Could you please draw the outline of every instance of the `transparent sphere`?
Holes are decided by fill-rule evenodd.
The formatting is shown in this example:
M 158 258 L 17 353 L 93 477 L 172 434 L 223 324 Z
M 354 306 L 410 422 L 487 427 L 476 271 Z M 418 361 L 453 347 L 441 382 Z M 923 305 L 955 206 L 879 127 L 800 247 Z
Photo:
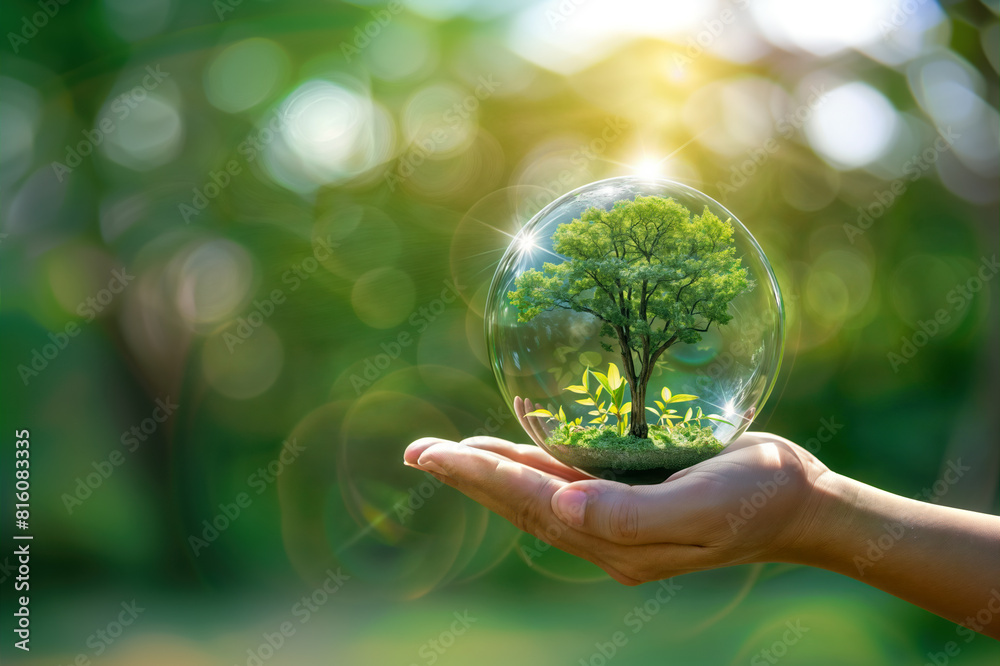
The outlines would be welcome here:
M 531 439 L 559 460 L 589 475 L 633 484 L 662 482 L 675 472 L 716 455 L 747 429 L 774 386 L 782 355 L 784 316 L 780 291 L 770 264 L 748 229 L 717 201 L 687 186 L 660 178 L 622 177 L 595 182 L 561 196 L 539 212 L 517 233 L 501 260 L 490 287 L 485 316 L 488 353 L 501 391 Z

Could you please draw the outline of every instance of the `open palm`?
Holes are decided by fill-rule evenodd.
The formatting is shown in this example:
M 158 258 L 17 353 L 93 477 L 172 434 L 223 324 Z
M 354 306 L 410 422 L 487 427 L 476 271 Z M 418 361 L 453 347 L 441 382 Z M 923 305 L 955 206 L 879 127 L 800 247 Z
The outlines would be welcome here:
M 527 531 L 561 549 L 594 562 L 622 584 L 637 584 L 693 571 L 746 562 L 777 560 L 791 550 L 817 511 L 812 491 L 818 478 L 829 470 L 814 456 L 789 440 L 765 433 L 746 433 L 715 457 L 677 473 L 660 485 L 634 486 L 592 478 L 563 464 L 536 446 L 520 445 L 492 437 L 474 437 L 457 443 L 429 437 L 413 442 L 405 451 L 405 463 L 427 471 Z M 522 403 L 517 410 L 521 419 L 526 411 Z

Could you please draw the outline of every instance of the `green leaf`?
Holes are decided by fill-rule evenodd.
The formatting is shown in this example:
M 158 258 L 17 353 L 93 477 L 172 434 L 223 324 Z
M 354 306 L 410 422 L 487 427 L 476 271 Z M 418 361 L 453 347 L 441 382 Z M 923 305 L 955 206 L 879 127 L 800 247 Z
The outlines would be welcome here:
M 691 408 L 688 408 L 688 409 L 683 420 L 684 423 L 686 423 L 691 420 L 691 419 L 693 412 Z
M 595 405 L 595 404 L 594 400 L 588 397 L 588 398 L 575 400 L 575 402 L 582 405 L 591 406 Z
M 525 416 L 530 416 L 539 417 L 543 416 L 551 418 L 555 416 L 548 410 L 544 409 L 537 409 L 533 411 L 525 414 Z
M 608 383 L 611 389 L 617 389 L 623 384 L 623 380 L 616 365 L 610 363 L 607 375 Z
M 589 394 L 589 376 L 590 372 L 589 368 L 585 367 L 583 372 L 582 379 L 582 385 Z
M 625 384 L 620 384 L 615 390 L 613 394 L 613 399 L 615 404 L 620 406 L 624 398 Z
M 702 417 L 703 419 L 713 421 L 724 423 L 731 426 L 735 427 L 734 424 L 724 419 L 717 415 L 707 415 Z
M 565 423 L 566 423 L 566 416 L 562 407 L 563 406 L 560 406 L 558 412 L 557 418 L 560 422 Z
M 593 372 L 594 377 L 598 382 L 601 388 L 606 391 L 610 395 L 614 394 L 610 386 L 607 376 L 601 373 Z M 599 396 L 600 391 L 599 389 L 598 394 Z
M 602 418 L 595 418 L 590 421 L 587 423 L 594 424 L 603 424 L 606 420 Z
M 665 407 L 664 403 L 657 400 L 654 400 L 654 402 L 657 406 L 660 411 L 662 412 L 665 408 Z
M 661 416 L 661 413 L 656 409 L 652 407 L 647 406 L 645 409 L 650 412 L 659 417 Z
M 666 402 L 673 403 L 697 400 L 698 396 L 693 395 L 689 394 L 675 394 Z
M 632 402 L 628 402 L 623 405 L 620 408 L 622 412 L 626 413 L 630 413 L 632 405 Z
M 671 392 L 668 387 L 663 387 L 661 391 L 661 396 L 664 402 L 669 404 L 671 397 Z

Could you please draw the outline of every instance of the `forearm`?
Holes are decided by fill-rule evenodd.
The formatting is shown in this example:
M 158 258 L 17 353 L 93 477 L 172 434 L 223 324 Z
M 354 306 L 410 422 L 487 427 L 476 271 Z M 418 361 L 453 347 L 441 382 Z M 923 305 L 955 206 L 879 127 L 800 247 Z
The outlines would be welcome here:
M 995 638 L 1000 638 L 1000 517 L 926 503 L 898 496 L 828 471 L 817 482 L 817 498 L 806 533 L 787 553 L 788 560 L 832 570 L 867 583 L 953 621 Z

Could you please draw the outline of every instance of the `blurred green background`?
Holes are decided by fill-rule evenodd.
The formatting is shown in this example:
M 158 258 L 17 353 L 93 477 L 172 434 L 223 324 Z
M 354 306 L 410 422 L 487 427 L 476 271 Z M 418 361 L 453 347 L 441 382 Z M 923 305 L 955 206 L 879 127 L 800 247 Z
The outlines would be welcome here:
M 889 491 L 980 511 L 998 512 L 998 351 L 996 262 L 1000 165 L 997 1 L 880 0 L 711 2 L 410 0 L 389 3 L 228 0 L 5 1 L 0 91 L 0 324 L 2 331 L 2 660 L 27 664 L 605 664 L 666 664 L 924 664 L 956 638 L 955 625 L 855 581 L 823 571 L 783 565 L 746 566 L 684 576 L 667 604 L 657 600 L 658 584 L 622 588 L 593 566 L 546 547 L 434 480 L 400 464 L 403 446 L 424 434 L 458 438 L 478 432 L 526 440 L 501 399 L 485 357 L 482 322 L 485 289 L 510 234 L 553 197 L 599 178 L 638 173 L 674 178 L 719 199 L 749 227 L 774 265 L 787 303 L 788 340 L 779 384 L 755 426 L 810 445 L 831 468 Z M 31 430 L 32 652 L 13 649 L 13 432 Z M 996 664 L 997 643 L 978 636 L 947 663 Z M 939 480 L 956 460 L 970 468 L 954 485 Z M 782 642 L 788 622 L 807 630 L 792 644 Z

